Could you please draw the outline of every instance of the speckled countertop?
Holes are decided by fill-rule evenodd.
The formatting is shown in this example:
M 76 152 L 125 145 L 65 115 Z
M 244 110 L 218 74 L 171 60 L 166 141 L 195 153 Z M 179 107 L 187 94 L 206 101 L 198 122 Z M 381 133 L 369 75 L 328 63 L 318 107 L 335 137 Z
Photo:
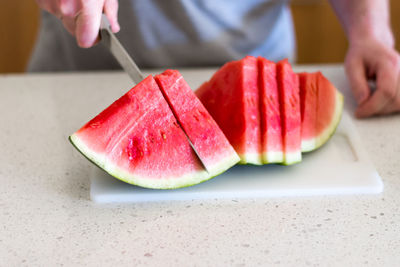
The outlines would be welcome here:
M 385 185 L 384 193 L 378 195 L 372 195 L 258 199 L 232 199 L 199 201 L 105 205 L 95 204 L 89 200 L 89 177 L 92 166 L 67 142 L 67 137 L 130 87 L 128 76 L 120 72 L 71 74 L 0 75 L 0 266 L 104 266 L 254 266 L 258 265 L 305 266 L 397 266 L 400 262 L 400 115 L 355 121 L 363 142 Z M 346 108 L 354 111 L 354 103 L 348 92 L 348 85 L 341 66 L 298 66 L 296 70 L 322 70 L 347 96 Z M 197 77 L 211 74 L 213 70 L 182 70 L 183 74 L 194 88 L 199 84 Z

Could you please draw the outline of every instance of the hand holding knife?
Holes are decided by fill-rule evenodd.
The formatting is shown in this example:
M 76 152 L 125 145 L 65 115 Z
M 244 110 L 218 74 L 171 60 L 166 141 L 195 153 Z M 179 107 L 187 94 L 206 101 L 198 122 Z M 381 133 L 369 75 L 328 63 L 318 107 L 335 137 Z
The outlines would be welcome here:
M 100 31 L 101 43 L 107 47 L 108 47 L 110 51 L 122 67 L 128 74 L 135 83 L 137 84 L 142 81 L 144 77 L 140 70 L 133 60 L 126 51 L 111 30 L 107 17 L 103 13 L 101 22 Z M 185 131 L 184 132 L 189 143 L 191 147 L 197 156 L 199 160 L 202 164 L 205 170 L 208 171 L 205 165 L 202 161 L 197 151 Z M 178 124 L 180 124 L 178 118 L 177 120 Z

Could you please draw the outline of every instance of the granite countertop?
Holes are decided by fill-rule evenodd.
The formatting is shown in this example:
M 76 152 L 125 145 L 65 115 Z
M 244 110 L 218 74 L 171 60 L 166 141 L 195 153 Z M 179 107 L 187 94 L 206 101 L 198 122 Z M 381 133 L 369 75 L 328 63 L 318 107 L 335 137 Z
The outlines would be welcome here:
M 0 266 L 77 266 L 121 265 L 126 266 L 251 266 L 272 264 L 286 266 L 394 266 L 400 262 L 400 115 L 387 116 L 355 121 L 364 145 L 383 180 L 385 188 L 382 194 L 370 195 L 240 199 L 219 199 L 129 204 L 95 204 L 89 200 L 89 177 L 92 166 L 67 141 L 68 136 L 132 86 L 128 76 L 121 72 L 103 72 L 99 73 L 67 73 L 0 76 Z M 296 70 L 322 70 L 346 96 L 346 107 L 350 112 L 354 111 L 354 102 L 350 96 L 342 65 L 320 66 L 297 66 Z M 212 69 L 182 70 L 183 76 L 194 77 L 187 82 L 195 88 L 199 85 L 198 76 L 211 75 Z

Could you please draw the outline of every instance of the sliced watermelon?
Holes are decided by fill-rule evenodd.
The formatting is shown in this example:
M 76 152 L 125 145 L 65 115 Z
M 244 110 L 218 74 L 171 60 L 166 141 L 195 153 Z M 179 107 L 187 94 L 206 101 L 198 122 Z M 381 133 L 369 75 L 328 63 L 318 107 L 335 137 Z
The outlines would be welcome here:
M 199 183 L 212 177 L 202 166 L 170 109 L 153 77 L 149 76 L 89 122 L 70 137 L 71 141 L 82 154 L 113 176 L 128 183 L 150 188 L 166 189 L 183 187 Z
M 211 176 L 215 176 L 225 171 L 237 163 L 240 159 L 219 127 L 183 78 L 181 74 L 176 70 L 166 70 L 165 72 L 154 77 L 178 121 L 192 143 L 205 167 Z
M 262 147 L 263 163 L 279 163 L 283 162 L 282 134 L 281 129 L 281 121 L 280 110 L 279 93 L 276 72 L 276 64 L 262 57 L 258 57 L 259 77 L 260 116 L 260 123 L 262 142 Z
M 283 60 L 277 63 L 277 74 L 280 99 L 281 113 L 282 131 L 283 143 L 284 159 L 283 164 L 288 165 L 296 163 L 301 161 L 301 124 L 300 101 L 299 83 L 298 76 L 293 71 L 290 64 L 287 60 Z
M 210 80 L 202 85 L 196 92 L 196 94 L 220 127 L 240 157 L 242 164 L 262 164 L 260 124 L 258 85 L 258 74 L 257 59 L 253 57 L 249 56 L 241 60 L 228 62 L 216 72 Z
M 326 143 L 335 131 L 336 128 L 340 121 L 341 116 L 343 108 L 343 96 L 334 86 L 330 81 L 320 73 L 317 73 L 318 79 L 318 93 L 317 114 L 316 137 L 316 149 L 325 143 Z
M 316 72 L 314 73 L 300 73 L 299 76 L 300 82 L 301 102 L 302 124 L 302 152 L 306 152 L 314 150 L 326 143 L 334 132 L 339 122 L 343 108 L 343 97 L 339 91 L 325 78 L 321 72 Z
M 302 152 L 306 152 L 314 150 L 316 148 L 317 124 L 317 118 L 318 88 L 318 73 L 299 73 L 300 90 L 301 108 L 301 148 Z

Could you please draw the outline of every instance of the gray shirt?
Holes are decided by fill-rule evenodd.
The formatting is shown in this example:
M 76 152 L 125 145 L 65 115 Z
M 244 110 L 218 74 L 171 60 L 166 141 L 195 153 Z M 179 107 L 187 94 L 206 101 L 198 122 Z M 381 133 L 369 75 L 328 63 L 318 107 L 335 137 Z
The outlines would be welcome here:
M 295 47 L 294 34 L 291 16 L 287 1 L 275 0 L 119 0 L 119 19 L 121 30 L 117 36 L 138 65 L 143 68 L 162 67 L 211 66 L 220 65 L 228 61 L 242 58 L 247 55 L 262 56 L 274 61 L 286 58 L 293 59 Z M 51 14 L 42 11 L 41 27 L 36 45 L 28 67 L 28 71 L 55 71 L 116 69 L 121 68 L 109 52 L 101 45 L 86 49 L 79 48 L 76 44 L 76 40 L 65 30 L 61 22 Z

